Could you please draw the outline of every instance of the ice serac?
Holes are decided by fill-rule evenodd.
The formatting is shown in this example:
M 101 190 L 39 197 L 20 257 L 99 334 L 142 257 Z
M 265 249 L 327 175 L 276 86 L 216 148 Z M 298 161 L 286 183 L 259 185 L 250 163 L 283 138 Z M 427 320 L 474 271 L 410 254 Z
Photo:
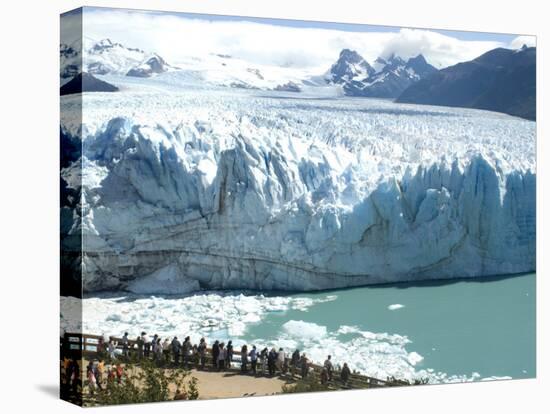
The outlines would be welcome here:
M 124 289 L 141 293 L 184 293 L 200 288 L 234 288 L 310 290 L 412 280 L 484 276 L 532 271 L 535 267 L 536 183 L 534 164 L 534 123 L 503 115 L 463 109 L 433 109 L 373 101 L 368 108 L 362 100 L 316 102 L 257 98 L 252 94 L 230 96 L 199 94 L 200 100 L 190 92 L 186 97 L 158 95 L 159 102 L 179 111 L 162 115 L 153 101 L 146 105 L 129 99 L 117 118 L 108 119 L 110 108 L 103 109 L 104 98 L 93 93 L 85 97 L 88 107 L 98 102 L 92 122 L 82 125 L 83 157 L 75 162 L 82 166 L 81 200 L 84 290 Z M 134 106 L 155 108 L 154 122 L 146 123 L 148 113 L 133 121 Z M 68 188 L 75 187 L 80 176 L 67 167 L 61 172 Z M 67 125 L 62 131 L 70 142 L 75 130 Z

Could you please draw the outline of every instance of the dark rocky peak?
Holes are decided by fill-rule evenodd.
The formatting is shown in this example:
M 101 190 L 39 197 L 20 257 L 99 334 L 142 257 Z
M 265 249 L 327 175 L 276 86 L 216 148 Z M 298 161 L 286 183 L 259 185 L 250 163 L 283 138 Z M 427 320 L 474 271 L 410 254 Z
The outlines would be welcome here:
M 348 49 L 343 49 L 340 53 L 338 60 L 343 62 L 352 63 L 359 63 L 365 60 L 364 59 L 360 54 L 359 55 L 356 51 Z
M 386 60 L 387 64 L 386 66 L 390 68 L 396 68 L 400 66 L 404 66 L 406 63 L 402 58 L 392 53 Z
M 358 77 L 366 78 L 375 72 L 371 65 L 359 54 L 355 51 L 348 49 L 344 49 L 340 52 L 338 60 L 331 66 L 330 73 L 331 81 L 338 83 L 351 81 L 353 78 Z
M 411 69 L 420 77 L 424 77 L 429 75 L 435 72 L 437 72 L 437 68 L 436 68 L 428 63 L 423 55 L 421 53 L 415 57 L 409 59 L 406 64 L 406 69 Z

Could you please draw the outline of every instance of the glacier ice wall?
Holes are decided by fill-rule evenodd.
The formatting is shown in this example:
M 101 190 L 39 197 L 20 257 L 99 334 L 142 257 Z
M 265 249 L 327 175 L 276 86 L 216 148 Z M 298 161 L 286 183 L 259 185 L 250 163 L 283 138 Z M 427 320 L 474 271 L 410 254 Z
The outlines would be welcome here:
M 276 290 L 311 290 L 390 282 L 519 273 L 535 270 L 536 192 L 534 123 L 481 111 L 419 108 L 383 102 L 365 104 L 351 100 L 317 103 L 251 96 L 224 98 L 204 96 L 196 97 L 162 96 L 161 112 L 141 113 L 144 104 L 135 97 L 119 109 L 103 108 L 107 98 L 99 94 L 84 101 L 92 114 L 79 129 L 69 123 L 61 128 L 66 140 L 82 135 L 81 175 L 66 166 L 61 173 L 67 187 L 82 185 L 78 208 L 67 205 L 66 221 L 81 214 L 84 290 L 126 289 L 138 293 L 183 293 L 201 288 L 243 288 Z M 144 96 L 149 109 L 159 97 Z

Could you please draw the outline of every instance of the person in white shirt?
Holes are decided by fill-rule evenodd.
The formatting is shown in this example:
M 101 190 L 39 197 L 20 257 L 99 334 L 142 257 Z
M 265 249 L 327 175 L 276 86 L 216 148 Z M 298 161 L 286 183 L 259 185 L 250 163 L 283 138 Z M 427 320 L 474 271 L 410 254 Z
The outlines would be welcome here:
M 123 355 L 126 357 L 130 356 L 129 355 L 129 343 L 128 332 L 125 332 L 123 337 L 122 339 Z
M 151 342 L 146 332 L 142 332 L 141 337 L 142 340 L 144 344 L 144 355 L 145 357 L 149 357 L 150 354 Z
M 284 371 L 285 355 L 283 348 L 280 348 L 278 353 L 277 356 L 276 366 L 277 368 L 281 373 L 281 374 L 285 372 Z
M 249 354 L 251 365 L 251 367 L 253 375 L 256 375 L 256 371 L 257 359 L 258 359 L 256 347 L 253 344 L 252 349 Z
M 163 348 L 163 345 L 160 337 L 158 337 L 156 342 L 155 351 L 155 359 L 159 364 L 162 360 Z
M 108 346 L 108 350 L 110 358 L 114 360 L 116 357 L 115 353 L 118 343 L 111 338 L 109 341 Z
M 223 371 L 225 368 L 225 361 L 227 356 L 227 352 L 224 346 L 224 344 L 223 342 L 219 344 L 218 364 L 218 370 Z
M 328 356 L 324 363 L 324 368 L 326 369 L 328 378 L 328 381 L 332 381 L 333 371 L 333 365 L 331 361 L 331 355 L 328 355 Z

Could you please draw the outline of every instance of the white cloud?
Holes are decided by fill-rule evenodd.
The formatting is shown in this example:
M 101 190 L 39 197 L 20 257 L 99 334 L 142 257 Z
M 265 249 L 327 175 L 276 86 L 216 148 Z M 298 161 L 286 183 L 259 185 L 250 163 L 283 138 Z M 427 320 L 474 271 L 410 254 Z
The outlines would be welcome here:
M 304 68 L 329 68 L 343 48 L 349 48 L 357 51 L 372 63 L 376 57 L 394 52 L 405 58 L 422 52 L 428 61 L 438 67 L 443 67 L 474 58 L 488 50 L 504 45 L 498 42 L 461 40 L 428 30 L 412 29 L 403 29 L 397 32 L 353 32 L 330 29 L 291 27 L 243 21 L 213 21 L 188 17 L 136 11 L 112 10 L 95 10 L 86 11 L 84 17 L 84 32 L 86 36 L 99 40 L 106 37 L 129 46 L 157 52 L 173 64 L 189 56 L 202 56 L 214 53 L 231 55 L 258 64 L 271 64 Z
M 521 46 L 525 45 L 529 47 L 536 47 L 536 38 L 537 37 L 533 36 L 522 35 L 517 37 L 511 41 L 509 47 L 513 49 L 517 49 L 523 47 Z
M 395 34 L 385 45 L 381 54 L 384 58 L 393 53 L 405 58 L 415 56 L 421 53 L 425 56 L 428 61 L 439 67 L 449 66 L 463 61 L 472 60 L 487 51 L 504 45 L 500 42 L 488 41 L 465 41 L 435 32 L 427 30 L 411 29 L 401 29 L 398 34 Z

